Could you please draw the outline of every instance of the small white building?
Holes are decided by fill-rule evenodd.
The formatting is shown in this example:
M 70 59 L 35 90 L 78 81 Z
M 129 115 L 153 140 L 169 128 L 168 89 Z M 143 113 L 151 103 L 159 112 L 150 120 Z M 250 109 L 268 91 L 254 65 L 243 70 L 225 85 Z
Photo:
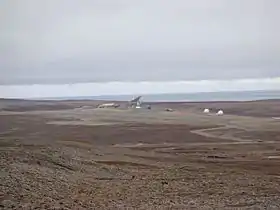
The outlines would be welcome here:
M 220 110 L 215 114 L 219 115 L 223 115 L 224 114 L 223 110 Z
M 206 114 L 210 113 L 210 110 L 208 109 L 204 109 L 203 113 L 207 113 Z

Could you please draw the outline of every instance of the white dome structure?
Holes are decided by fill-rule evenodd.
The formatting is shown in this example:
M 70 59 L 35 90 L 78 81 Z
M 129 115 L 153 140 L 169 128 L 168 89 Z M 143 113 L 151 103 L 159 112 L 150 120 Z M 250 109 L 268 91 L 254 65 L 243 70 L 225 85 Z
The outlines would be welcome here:
M 219 115 L 223 115 L 224 114 L 223 110 L 220 110 L 215 114 Z
M 204 109 L 203 113 L 207 113 L 206 114 L 210 113 L 210 110 L 208 109 Z

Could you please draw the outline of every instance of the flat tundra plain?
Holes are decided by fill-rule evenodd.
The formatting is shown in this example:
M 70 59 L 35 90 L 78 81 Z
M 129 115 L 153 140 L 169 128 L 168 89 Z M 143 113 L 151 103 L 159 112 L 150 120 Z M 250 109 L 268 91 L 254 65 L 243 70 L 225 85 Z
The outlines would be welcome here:
M 280 100 L 246 102 L 170 103 L 154 103 L 151 110 L 145 109 L 127 109 L 123 103 L 120 108 L 112 108 L 96 109 L 96 101 L 36 101 L 8 100 L 2 99 L 0 103 L 0 165 L 1 169 L 0 184 L 0 209 L 198 209 L 280 209 L 280 119 Z M 202 113 L 205 107 L 215 111 L 222 108 L 226 114 L 217 117 L 214 113 L 206 114 Z M 164 108 L 173 108 L 174 112 L 166 112 Z

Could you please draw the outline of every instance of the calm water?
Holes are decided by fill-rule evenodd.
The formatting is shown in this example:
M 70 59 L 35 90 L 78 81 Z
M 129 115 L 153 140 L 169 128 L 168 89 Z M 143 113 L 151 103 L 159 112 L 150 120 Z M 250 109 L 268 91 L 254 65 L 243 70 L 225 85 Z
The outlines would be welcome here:
M 200 93 L 183 93 L 161 94 L 156 94 L 142 95 L 144 101 L 156 102 L 165 101 L 175 102 L 176 101 L 248 101 L 253 100 L 276 99 L 280 99 L 280 90 L 275 91 L 249 91 L 227 92 L 222 92 Z M 76 100 L 83 99 L 110 100 L 122 100 L 127 101 L 132 99 L 132 95 L 109 95 L 107 96 L 95 96 L 69 97 L 51 98 L 54 99 L 72 99 Z

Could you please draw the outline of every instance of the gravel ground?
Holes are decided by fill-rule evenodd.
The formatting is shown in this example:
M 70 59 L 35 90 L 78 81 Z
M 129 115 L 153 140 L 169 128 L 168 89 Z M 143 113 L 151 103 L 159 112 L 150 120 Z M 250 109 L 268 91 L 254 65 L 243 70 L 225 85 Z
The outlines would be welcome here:
M 217 119 L 213 116 L 207 117 L 191 112 L 167 113 L 159 111 L 135 112 L 120 110 L 85 111 L 67 110 L 11 112 L 1 112 L 0 118 L 0 209 L 280 209 L 280 138 L 279 123 L 267 118 L 232 116 Z M 104 124 L 94 125 L 94 122 L 103 122 L 112 120 L 114 124 Z M 57 125 L 55 121 L 64 121 L 65 125 Z M 82 124 L 72 122 L 83 121 Z

